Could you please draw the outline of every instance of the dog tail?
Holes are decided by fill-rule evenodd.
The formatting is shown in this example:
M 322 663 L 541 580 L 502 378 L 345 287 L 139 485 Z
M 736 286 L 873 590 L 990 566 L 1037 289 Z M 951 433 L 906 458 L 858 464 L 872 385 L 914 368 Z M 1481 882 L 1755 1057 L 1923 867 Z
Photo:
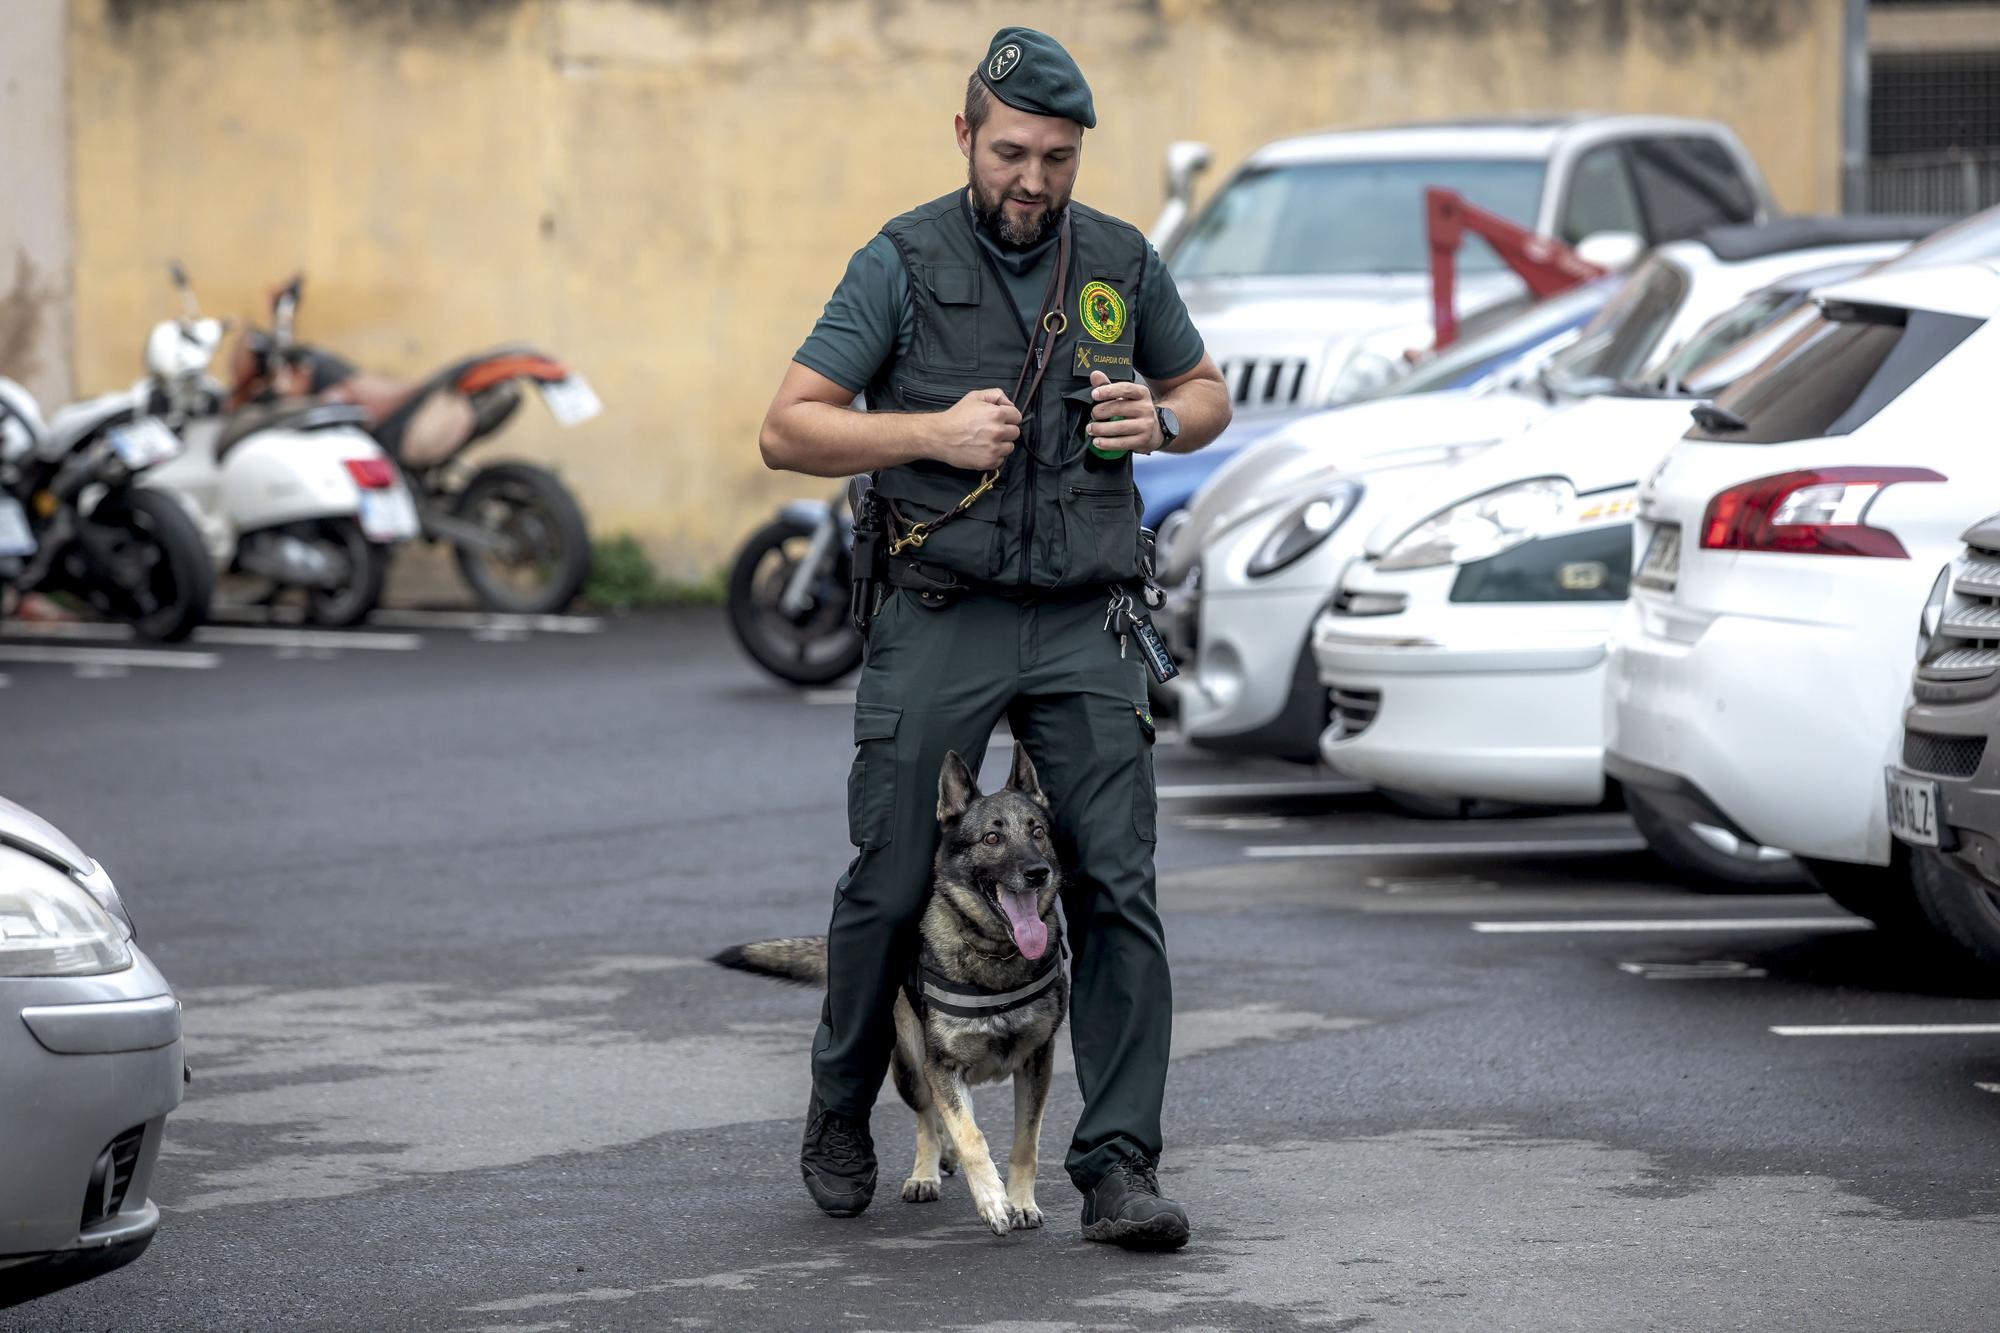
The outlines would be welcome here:
M 757 942 L 728 947 L 709 960 L 720 966 L 800 985 L 824 986 L 827 976 L 827 942 L 825 937 L 796 937 Z

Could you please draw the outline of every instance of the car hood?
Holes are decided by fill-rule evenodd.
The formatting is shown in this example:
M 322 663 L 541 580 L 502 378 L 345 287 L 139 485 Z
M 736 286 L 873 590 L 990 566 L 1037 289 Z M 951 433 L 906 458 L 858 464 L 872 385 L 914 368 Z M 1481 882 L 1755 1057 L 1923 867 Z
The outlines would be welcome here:
M 1430 281 L 1427 273 L 1346 275 L 1194 278 L 1177 284 L 1188 311 L 1205 339 L 1248 340 L 1267 335 L 1275 339 L 1306 339 L 1316 342 L 1401 324 L 1429 323 L 1430 315 Z M 1460 313 L 1479 309 L 1522 291 L 1519 280 L 1505 272 L 1462 277 L 1457 286 Z
M 1568 479 L 1580 494 L 1634 486 L 1655 467 L 1688 428 L 1694 399 L 1606 395 L 1577 401 L 1559 409 L 1454 468 L 1416 504 L 1386 516 L 1370 533 L 1365 548 L 1370 557 L 1381 555 L 1414 525 L 1463 500 L 1531 478 L 1554 476 Z
M 1330 276 L 1193 279 L 1180 288 L 1207 351 L 1223 370 L 1239 415 L 1295 406 L 1321 407 L 1339 396 L 1349 399 L 1393 372 L 1405 355 L 1430 349 L 1433 339 L 1429 280 L 1426 274 L 1368 274 Z M 1483 274 L 1460 283 L 1456 304 L 1462 317 L 1474 315 L 1524 290 L 1512 274 Z M 1344 383 L 1346 370 L 1365 351 L 1383 359 L 1383 368 L 1362 384 Z
M 1209 540 L 1252 515 L 1293 498 L 1337 472 L 1413 462 L 1419 454 L 1443 460 L 1481 450 L 1519 431 L 1551 410 L 1542 400 L 1505 392 L 1445 391 L 1369 401 L 1306 416 L 1259 442 L 1239 451 L 1197 492 L 1163 546 L 1160 576 L 1169 583 L 1181 582 Z
M 0 797 L 0 843 L 10 844 L 47 859 L 59 862 L 74 872 L 88 875 L 94 864 L 81 848 L 49 822 L 13 802 Z

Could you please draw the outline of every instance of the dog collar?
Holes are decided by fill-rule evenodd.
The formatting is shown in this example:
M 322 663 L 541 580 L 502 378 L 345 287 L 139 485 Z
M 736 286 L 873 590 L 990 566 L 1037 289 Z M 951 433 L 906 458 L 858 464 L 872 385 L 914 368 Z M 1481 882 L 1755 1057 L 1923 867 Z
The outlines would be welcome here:
M 1002 991 L 989 991 L 942 975 L 919 962 L 914 987 L 924 1006 L 955 1017 L 984 1018 L 1006 1013 L 1032 1003 L 1051 988 L 1058 978 L 1060 964 L 1068 955 L 1066 941 L 1059 934 L 1054 948 L 1047 953 L 1028 983 Z

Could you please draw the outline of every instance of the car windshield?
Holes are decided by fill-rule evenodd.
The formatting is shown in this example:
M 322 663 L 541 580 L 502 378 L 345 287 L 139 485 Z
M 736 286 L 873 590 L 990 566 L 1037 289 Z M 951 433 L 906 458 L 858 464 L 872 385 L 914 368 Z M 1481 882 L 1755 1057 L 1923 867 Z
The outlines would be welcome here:
M 1411 373 L 1379 390 L 1374 397 L 1392 397 L 1456 387 L 1465 379 L 1491 373 L 1504 362 L 1527 355 L 1580 326 L 1604 305 L 1608 295 L 1617 285 L 1616 279 L 1602 279 L 1540 301 L 1525 311 L 1476 336 L 1465 338 L 1418 365 Z
M 1442 160 L 1325 161 L 1254 169 L 1239 175 L 1202 213 L 1172 256 L 1170 267 L 1178 280 L 1239 276 L 1414 273 L 1428 269 L 1424 189 L 1434 186 L 1455 190 L 1474 204 L 1527 226 L 1534 224 L 1545 164 L 1537 159 Z M 1469 236 L 1458 259 L 1461 273 L 1499 269 L 1501 261 L 1484 242 Z
M 1649 386 L 1670 394 L 1690 392 L 1695 385 L 1715 382 L 1715 372 L 1701 369 L 1806 304 L 1807 291 L 1767 289 L 1754 294 L 1707 322 L 1667 359 L 1656 374 L 1648 377 Z M 1739 358 L 1729 357 L 1729 364 L 1740 364 Z
M 1637 378 L 1686 297 L 1690 279 L 1678 265 L 1655 255 L 1635 269 L 1625 284 L 1571 345 L 1551 360 L 1547 377 L 1562 392 L 1579 395 L 1602 391 L 1620 382 Z

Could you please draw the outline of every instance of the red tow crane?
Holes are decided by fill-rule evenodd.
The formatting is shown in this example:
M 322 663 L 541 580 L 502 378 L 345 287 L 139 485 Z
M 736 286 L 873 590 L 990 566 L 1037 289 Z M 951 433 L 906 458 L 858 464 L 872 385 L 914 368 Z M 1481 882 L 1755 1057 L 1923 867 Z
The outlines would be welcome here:
M 1486 241 L 1539 300 L 1601 276 L 1606 270 L 1581 258 L 1572 247 L 1471 204 L 1455 191 L 1431 186 L 1425 193 L 1435 336 L 1433 348 L 1440 351 L 1454 341 L 1459 330 L 1455 306 L 1456 257 L 1467 231 Z

